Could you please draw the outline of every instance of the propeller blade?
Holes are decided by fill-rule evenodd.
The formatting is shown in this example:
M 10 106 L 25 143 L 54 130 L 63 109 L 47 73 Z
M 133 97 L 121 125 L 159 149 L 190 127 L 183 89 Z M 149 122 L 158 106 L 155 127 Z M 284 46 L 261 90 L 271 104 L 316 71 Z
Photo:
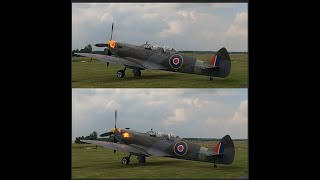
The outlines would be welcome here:
M 113 142 L 116 143 L 118 142 L 115 137 L 114 135 L 113 140 Z M 116 151 L 117 150 L 114 150 L 114 155 Z
M 112 40 L 113 30 L 114 23 L 113 21 L 112 26 L 111 36 L 110 40 Z
M 115 110 L 115 127 L 116 129 L 116 125 L 117 115 L 117 110 Z
M 95 44 L 96 47 L 107 47 L 107 44 L 103 43 L 98 43 L 100 44 Z
M 108 133 L 104 133 L 100 135 L 102 137 L 109 136 L 114 133 L 112 132 L 106 132 Z
M 112 54 L 110 49 L 108 49 L 108 55 L 111 56 Z

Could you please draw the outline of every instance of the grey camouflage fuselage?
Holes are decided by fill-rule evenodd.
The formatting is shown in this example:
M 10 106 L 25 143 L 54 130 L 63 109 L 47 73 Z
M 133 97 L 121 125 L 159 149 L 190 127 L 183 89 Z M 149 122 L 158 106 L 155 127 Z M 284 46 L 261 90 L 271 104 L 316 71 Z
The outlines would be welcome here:
M 220 164 L 229 164 L 233 162 L 234 154 L 234 149 L 232 141 L 229 135 L 229 139 L 222 139 L 223 143 L 227 143 L 227 148 L 225 148 L 225 151 L 231 151 L 224 153 L 228 155 L 210 156 L 214 153 L 214 149 L 209 149 L 196 144 L 192 143 L 180 138 L 173 138 L 171 139 L 165 136 L 161 137 L 152 136 L 146 133 L 142 133 L 126 129 L 117 128 L 114 132 L 114 135 L 118 142 L 124 144 L 129 145 L 137 149 L 141 148 L 142 150 L 147 148 L 149 152 L 158 152 L 155 154 L 165 154 L 161 156 L 188 160 L 210 162 Z M 184 144 L 184 149 L 183 153 L 178 152 L 180 143 Z M 231 143 L 230 146 L 228 143 Z
M 164 52 L 162 48 L 155 50 L 147 49 L 142 46 L 138 46 L 127 43 L 121 42 L 116 42 L 115 48 L 108 47 L 113 54 L 118 57 L 125 58 L 130 58 L 131 61 L 139 61 L 138 64 L 141 64 L 149 69 L 157 69 L 177 72 L 203 75 L 215 77 L 226 77 L 230 74 L 231 68 L 231 64 L 229 55 L 225 47 L 219 50 L 216 55 L 222 58 L 220 62 L 218 67 L 211 66 L 209 61 L 204 61 L 188 56 L 182 54 L 178 52 Z M 143 70 L 143 68 L 125 66 L 132 69 L 136 69 Z M 173 64 L 176 57 L 177 59 L 177 65 Z

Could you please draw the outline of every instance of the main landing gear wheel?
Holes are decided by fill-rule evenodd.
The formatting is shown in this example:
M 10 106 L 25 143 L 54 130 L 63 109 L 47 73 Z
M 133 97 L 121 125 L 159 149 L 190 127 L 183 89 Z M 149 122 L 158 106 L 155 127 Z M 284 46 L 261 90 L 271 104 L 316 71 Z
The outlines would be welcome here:
M 123 70 L 119 70 L 117 73 L 117 77 L 119 78 L 123 78 L 125 75 L 125 71 Z
M 209 80 L 212 81 L 213 81 L 213 79 L 210 75 Z
M 214 164 L 214 168 L 217 168 L 217 166 L 218 165 Z
M 145 163 L 146 161 L 146 160 L 145 156 L 137 156 L 137 161 L 138 159 L 139 163 Z
M 130 158 L 128 157 L 123 157 L 122 160 L 122 164 L 126 165 L 130 163 Z
M 136 77 L 140 77 L 141 75 L 141 71 L 140 70 L 136 70 L 138 71 L 134 72 L 134 76 Z

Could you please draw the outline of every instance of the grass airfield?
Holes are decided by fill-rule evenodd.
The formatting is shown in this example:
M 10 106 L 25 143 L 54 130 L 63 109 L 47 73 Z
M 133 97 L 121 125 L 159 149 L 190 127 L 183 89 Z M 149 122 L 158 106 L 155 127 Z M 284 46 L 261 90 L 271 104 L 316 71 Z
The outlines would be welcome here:
M 113 155 L 113 150 L 99 147 L 95 149 L 96 145 L 84 144 L 72 144 L 72 178 L 118 178 L 153 179 L 151 178 L 158 179 L 189 179 L 208 178 L 212 179 L 219 178 L 229 178 L 248 177 L 248 145 L 247 141 L 234 141 L 235 147 L 235 159 L 233 163 L 229 165 L 220 165 L 216 168 L 214 168 L 212 163 L 192 161 L 178 159 L 159 157 L 146 157 L 146 164 L 139 164 L 135 156 L 131 156 L 131 160 L 129 165 L 122 165 L 121 160 L 123 157 L 128 156 L 128 153 L 118 151 Z M 201 145 L 212 149 L 217 142 L 196 142 Z
M 141 77 L 134 77 L 131 69 L 126 69 L 126 74 L 124 78 L 117 78 L 116 74 L 118 70 L 123 69 L 123 66 L 110 64 L 108 68 L 104 62 L 94 59 L 90 63 L 90 58 L 84 57 L 72 57 L 72 88 L 248 88 L 248 54 L 230 54 L 231 62 L 231 74 L 226 78 L 214 78 L 213 81 L 209 81 L 209 77 L 200 75 L 179 73 L 167 71 L 153 70 L 143 70 Z M 209 60 L 212 56 L 212 54 L 195 54 L 181 53 L 203 60 Z

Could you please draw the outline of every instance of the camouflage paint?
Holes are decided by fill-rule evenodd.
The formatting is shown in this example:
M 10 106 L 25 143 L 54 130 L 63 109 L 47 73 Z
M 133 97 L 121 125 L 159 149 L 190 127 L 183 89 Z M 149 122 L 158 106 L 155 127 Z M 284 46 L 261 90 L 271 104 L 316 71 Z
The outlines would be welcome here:
M 180 138 L 169 140 L 165 138 L 161 137 L 157 137 L 151 136 L 146 133 L 142 133 L 134 131 L 127 129 L 115 128 L 114 135 L 118 142 L 123 144 L 130 145 L 142 151 L 146 151 L 146 149 L 152 149 L 158 152 L 162 152 L 167 155 L 164 157 L 168 157 L 188 160 L 209 162 L 213 163 L 222 164 L 226 164 L 226 160 L 225 162 L 222 155 L 214 155 L 213 150 L 192 143 Z M 225 149 L 230 151 L 227 163 L 232 163 L 234 156 L 234 149 L 233 144 L 231 139 L 225 140 L 226 135 L 221 141 L 223 143 L 230 143 L 232 144 L 231 148 Z M 185 143 L 187 146 L 185 153 L 180 154 L 174 151 L 177 144 L 181 143 L 181 142 Z M 139 155 L 138 153 L 133 155 Z M 125 135 L 129 137 L 125 137 Z
M 108 47 L 112 53 L 117 57 L 124 58 L 130 58 L 131 61 L 135 61 L 135 63 L 140 64 L 147 69 L 157 69 L 176 72 L 203 75 L 217 77 L 226 77 L 230 74 L 231 66 L 230 58 L 228 53 L 225 48 L 220 49 L 216 54 L 217 56 L 221 56 L 222 59 L 220 63 L 219 67 L 215 67 L 207 61 L 203 61 L 192 57 L 183 55 L 178 52 L 172 53 L 164 53 L 159 51 L 147 49 L 141 46 L 138 46 L 122 42 L 115 42 L 111 41 L 115 43 L 114 49 L 108 45 Z M 182 58 L 182 65 L 178 66 L 170 65 L 170 58 L 173 56 L 178 56 Z M 142 68 L 127 66 L 126 67 L 134 69 L 142 69 Z

